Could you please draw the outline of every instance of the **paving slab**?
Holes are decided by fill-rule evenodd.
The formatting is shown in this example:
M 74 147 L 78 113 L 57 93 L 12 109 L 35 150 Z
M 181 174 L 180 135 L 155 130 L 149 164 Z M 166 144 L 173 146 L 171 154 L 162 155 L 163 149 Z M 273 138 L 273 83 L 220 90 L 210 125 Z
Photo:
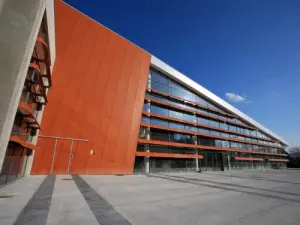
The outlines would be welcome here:
M 48 225 L 69 225 L 73 224 L 96 225 L 111 225 L 115 224 L 122 225 L 160 225 L 198 225 L 202 224 L 209 225 L 251 225 L 255 224 L 272 225 L 300 225 L 300 171 L 291 170 L 265 170 L 263 171 L 237 171 L 215 172 L 134 175 L 121 176 L 111 175 L 104 176 L 90 175 L 79 176 L 75 175 L 56 176 L 56 178 L 46 223 Z M 21 180 L 0 190 L 4 194 L 18 194 L 10 199 L 0 199 L 0 224 L 13 224 L 20 215 L 30 200 L 37 193 L 46 177 L 29 177 Z

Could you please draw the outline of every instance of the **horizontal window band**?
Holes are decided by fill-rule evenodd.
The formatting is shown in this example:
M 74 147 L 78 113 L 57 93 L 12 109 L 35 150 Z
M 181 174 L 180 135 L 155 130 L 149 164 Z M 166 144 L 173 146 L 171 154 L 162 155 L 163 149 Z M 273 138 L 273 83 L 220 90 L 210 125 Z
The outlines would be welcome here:
M 244 157 L 234 157 L 233 159 L 237 161 L 266 161 L 262 158 L 258 158 Z
M 289 160 L 287 159 L 267 159 L 268 161 L 273 162 L 289 162 Z
M 199 108 L 206 109 L 210 110 L 210 111 L 218 113 L 224 115 L 234 118 L 238 118 L 238 117 L 234 115 L 229 113 L 225 113 L 223 112 L 201 104 L 194 102 L 185 99 L 171 94 L 154 89 L 151 88 L 146 90 L 150 93 L 152 92 L 163 96 L 170 97 L 172 98 L 194 106 L 198 106 Z
M 266 155 L 279 156 L 288 156 L 285 154 L 278 154 L 265 152 L 255 151 L 251 151 L 243 149 L 224 148 L 220 147 L 208 146 L 199 145 L 191 144 L 187 144 L 172 142 L 158 141 L 154 140 L 138 139 L 138 143 L 145 144 L 149 144 L 167 146 L 182 147 L 207 150 L 218 151 L 219 151 L 240 152 L 254 154 Z
M 191 159 L 203 159 L 203 155 L 187 154 L 175 154 L 165 153 L 149 152 L 138 152 L 137 150 L 136 155 L 137 156 L 153 157 L 168 158 L 174 158 Z
M 142 114 L 148 116 L 162 119 L 175 122 L 179 122 L 184 124 L 193 125 L 193 126 L 205 128 L 210 129 L 227 133 L 234 134 L 250 138 L 252 138 L 260 140 L 272 142 L 272 141 L 271 141 L 267 139 L 262 138 L 249 135 L 237 132 L 224 129 L 215 127 L 213 127 L 206 125 L 197 123 L 189 122 L 191 121 L 182 120 L 170 117 L 157 114 L 151 113 L 150 113 L 143 111 Z M 277 146 L 275 147 L 279 148 L 284 149 L 281 147 Z M 278 143 L 274 141 L 273 142 L 274 143 Z
M 145 97 L 145 100 L 147 100 L 151 102 L 153 102 L 160 105 L 168 106 L 168 107 L 176 109 L 198 115 L 207 118 L 223 122 L 229 124 L 235 125 L 240 127 L 244 127 L 253 130 L 257 130 L 256 128 L 241 124 L 228 120 L 226 120 L 213 116 L 198 112 L 199 111 L 187 109 L 182 107 L 167 103 L 157 100 L 151 98 Z
M 248 144 L 252 144 L 261 146 L 270 147 L 274 147 L 274 146 L 266 144 L 264 144 L 256 142 L 251 142 L 243 140 L 227 137 L 220 136 L 208 134 L 196 132 L 172 128 L 156 125 L 144 123 L 141 123 L 141 126 L 146 127 L 159 129 L 161 130 L 172 131 L 180 133 L 190 134 L 193 135 L 206 137 L 220 139 L 224 140 L 231 141 Z

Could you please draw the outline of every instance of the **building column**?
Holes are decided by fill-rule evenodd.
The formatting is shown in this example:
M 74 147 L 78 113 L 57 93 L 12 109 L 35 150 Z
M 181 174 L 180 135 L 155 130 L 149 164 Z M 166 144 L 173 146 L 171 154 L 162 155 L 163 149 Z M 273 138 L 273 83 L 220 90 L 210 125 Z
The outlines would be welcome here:
M 150 171 L 150 157 L 144 157 L 144 161 L 145 173 L 149 173 Z M 150 89 L 151 89 L 151 74 L 149 70 L 147 85 L 147 88 Z M 151 139 L 150 136 L 150 129 L 149 126 L 146 130 L 146 140 L 150 140 Z M 150 108 L 151 106 L 151 102 L 148 100 L 146 104 L 148 105 L 148 110 L 147 110 L 149 114 L 151 112 Z M 150 152 L 150 148 L 149 144 L 146 144 L 145 147 L 145 152 Z M 149 119 L 150 121 L 150 116 Z
M 150 171 L 150 157 L 146 157 L 148 156 L 144 157 L 144 161 L 145 173 L 149 173 Z M 146 140 L 150 140 L 151 139 L 150 136 L 150 129 L 148 126 L 146 129 Z M 150 145 L 148 144 L 146 144 L 144 149 L 146 152 L 150 152 Z M 147 105 L 149 106 L 148 109 L 149 114 L 150 112 L 151 102 L 149 101 L 147 101 Z M 148 82 L 148 87 L 150 86 L 151 88 L 151 83 L 149 84 Z M 149 118 L 150 120 L 150 117 Z
M 228 170 L 231 170 L 231 162 L 230 155 L 231 154 L 227 153 L 228 163 Z
M 196 160 L 196 172 L 199 172 L 200 170 L 199 163 L 199 159 L 198 158 L 194 159 Z M 198 144 L 197 139 L 197 135 L 194 141 L 194 144 L 197 145 Z M 198 155 L 198 152 L 195 154 Z

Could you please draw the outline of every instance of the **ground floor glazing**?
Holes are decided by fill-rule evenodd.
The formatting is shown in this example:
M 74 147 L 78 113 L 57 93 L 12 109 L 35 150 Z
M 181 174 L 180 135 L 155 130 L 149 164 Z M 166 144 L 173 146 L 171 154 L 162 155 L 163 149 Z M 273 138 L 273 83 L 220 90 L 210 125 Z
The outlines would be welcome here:
M 237 170 L 267 169 L 281 169 L 286 168 L 286 162 L 273 162 L 265 160 L 261 161 L 241 161 L 233 159 L 230 153 L 205 151 L 201 154 L 203 155 L 203 159 L 191 159 L 169 158 L 147 157 L 137 156 L 135 159 L 134 169 L 134 173 L 139 173 L 150 172 L 155 173 L 162 172 L 166 173 L 177 172 L 191 172 L 214 171 Z

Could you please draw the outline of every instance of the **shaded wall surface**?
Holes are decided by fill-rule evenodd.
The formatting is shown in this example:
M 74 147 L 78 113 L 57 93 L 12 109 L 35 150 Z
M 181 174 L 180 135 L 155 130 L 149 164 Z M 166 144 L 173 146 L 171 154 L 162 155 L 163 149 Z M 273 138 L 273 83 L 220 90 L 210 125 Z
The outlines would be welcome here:
M 57 54 L 53 74 L 53 86 L 48 95 L 48 104 L 43 115 L 41 135 L 88 139 L 90 142 L 73 142 L 73 156 L 71 160 L 70 173 L 85 174 L 99 174 L 132 173 L 134 162 L 139 129 L 148 73 L 150 64 L 150 55 L 141 49 L 102 26 L 60 1 L 56 1 L 55 11 L 56 21 L 56 48 Z M 32 174 L 50 174 L 55 140 L 51 138 L 39 138 L 38 144 L 42 148 L 35 153 Z M 53 174 L 67 174 L 71 140 L 58 140 L 53 166 Z

